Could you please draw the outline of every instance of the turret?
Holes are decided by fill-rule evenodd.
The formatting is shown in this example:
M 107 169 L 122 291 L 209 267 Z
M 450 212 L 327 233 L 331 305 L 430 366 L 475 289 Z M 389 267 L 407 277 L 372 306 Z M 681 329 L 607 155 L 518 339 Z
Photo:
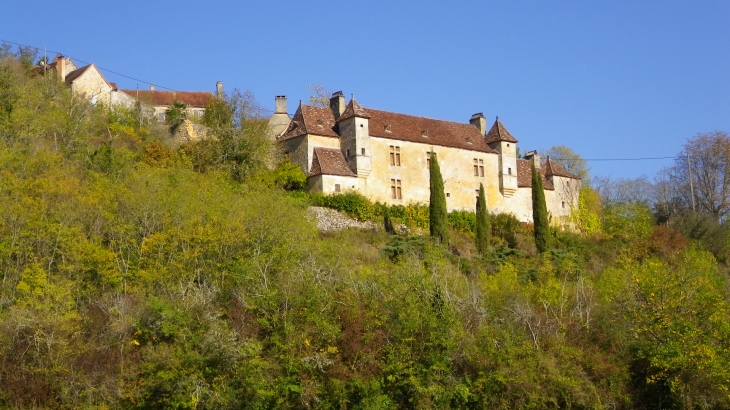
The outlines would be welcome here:
M 341 140 L 341 149 L 349 166 L 358 177 L 365 178 L 370 174 L 372 168 L 371 163 L 371 152 L 369 134 L 369 123 L 370 115 L 355 101 L 354 96 L 339 117 L 337 123 Z
M 514 195 L 518 189 L 517 170 L 517 140 L 510 134 L 497 117 L 494 124 L 485 137 L 487 144 L 492 148 L 498 151 L 499 155 L 499 170 L 500 190 L 503 196 L 508 198 Z

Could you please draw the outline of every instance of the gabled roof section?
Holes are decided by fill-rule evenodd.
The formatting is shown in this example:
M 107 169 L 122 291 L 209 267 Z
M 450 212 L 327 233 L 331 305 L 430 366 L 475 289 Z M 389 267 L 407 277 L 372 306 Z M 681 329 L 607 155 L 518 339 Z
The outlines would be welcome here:
M 356 176 L 347 164 L 341 150 L 329 148 L 315 147 L 312 165 L 308 176 L 325 175 L 332 175 L 352 177 L 356 177 Z
M 518 188 L 531 188 L 532 182 L 531 160 L 517 159 L 517 170 Z M 545 171 L 545 164 L 541 164 L 541 169 L 537 172 L 539 172 L 542 178 L 543 190 L 554 190 L 553 184 L 546 178 Z
M 330 107 L 316 107 L 300 104 L 286 131 L 281 135 L 280 140 L 285 140 L 297 137 L 306 134 L 312 134 L 330 137 L 340 137 L 334 130 L 335 126 L 335 119 Z
M 66 76 L 65 81 L 68 83 L 70 83 L 82 76 L 85 73 L 93 66 L 93 62 L 92 64 L 87 65 L 71 72 Z
M 506 128 L 497 117 L 491 129 L 487 133 L 485 138 L 487 143 L 492 143 L 502 141 L 514 143 L 518 142 L 509 132 Z
M 338 118 L 337 122 L 345 120 L 354 117 L 367 118 L 367 119 L 371 118 L 370 114 L 365 110 L 357 103 L 353 97 L 346 107 L 339 119 Z
M 547 176 L 557 176 L 570 178 L 575 179 L 580 179 L 580 177 L 573 174 L 564 169 L 561 165 L 554 161 L 551 161 L 548 156 L 547 160 L 541 166 L 543 173 Z
M 171 105 L 173 101 L 180 101 L 184 103 L 189 107 L 204 107 L 207 103 L 213 99 L 213 94 L 209 92 L 196 92 L 174 91 L 140 90 L 119 90 L 122 92 L 134 98 L 139 98 L 139 102 L 155 106 L 166 106 Z
M 376 137 L 421 143 L 437 146 L 443 146 L 489 153 L 497 153 L 497 151 L 488 146 L 485 140 L 476 127 L 470 124 L 453 122 L 371 109 L 367 109 L 370 115 L 369 126 L 369 135 Z

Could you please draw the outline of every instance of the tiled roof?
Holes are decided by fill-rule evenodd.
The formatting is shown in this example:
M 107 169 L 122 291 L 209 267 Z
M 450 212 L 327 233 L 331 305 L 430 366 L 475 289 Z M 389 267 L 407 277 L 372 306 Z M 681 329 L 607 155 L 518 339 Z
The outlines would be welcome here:
M 340 121 L 354 117 L 367 118 L 371 118 L 367 111 L 362 108 L 353 98 L 347 106 L 337 121 Z
M 93 64 L 90 64 L 85 66 L 71 72 L 65 77 L 65 81 L 69 83 L 73 82 L 74 80 L 78 78 L 86 72 Z
M 209 92 L 192 92 L 174 91 L 140 90 L 119 90 L 136 99 L 138 95 L 141 102 L 155 106 L 167 106 L 172 104 L 175 100 L 183 102 L 189 107 L 204 107 L 209 101 L 213 99 L 213 94 Z
M 531 188 L 532 182 L 531 160 L 517 159 L 517 170 L 518 188 Z M 545 170 L 545 164 L 541 164 L 540 175 L 541 173 L 542 179 L 543 189 L 548 190 L 554 190 L 553 184 L 546 178 L 544 170 Z
M 314 154 L 309 176 L 324 175 L 336 175 L 341 176 L 356 177 L 356 176 L 347 164 L 341 150 L 337 149 L 316 147 L 314 149 Z
M 294 138 L 306 134 L 312 134 L 333 137 L 340 137 L 334 130 L 335 126 L 335 119 L 330 107 L 316 107 L 300 104 L 286 131 L 281 135 L 280 140 L 284 140 Z
M 351 101 L 352 111 L 360 110 L 358 116 L 368 115 L 369 121 L 369 136 L 421 143 L 437 146 L 443 146 L 490 153 L 497 153 L 497 151 L 489 147 L 485 139 L 473 125 L 466 123 L 459 123 L 371 109 L 366 110 Z M 316 107 L 300 104 L 288 128 L 281 136 L 280 140 L 290 139 L 306 134 L 312 134 L 335 137 L 340 137 L 335 131 L 337 129 L 332 111 L 327 107 Z
M 489 147 L 477 128 L 470 124 L 447 121 L 377 110 L 369 109 L 370 116 L 369 125 L 369 132 L 371 136 L 399 140 L 429 144 L 439 146 L 443 146 L 490 153 L 497 153 L 497 151 Z
M 557 176 L 571 178 L 575 179 L 579 179 L 581 178 L 571 173 L 566 170 L 558 163 L 547 158 L 547 161 L 541 164 L 543 173 L 548 176 Z
M 504 126 L 498 118 L 497 118 L 491 129 L 487 132 L 486 137 L 486 143 L 492 143 L 502 141 L 514 143 L 518 142 L 509 132 Z

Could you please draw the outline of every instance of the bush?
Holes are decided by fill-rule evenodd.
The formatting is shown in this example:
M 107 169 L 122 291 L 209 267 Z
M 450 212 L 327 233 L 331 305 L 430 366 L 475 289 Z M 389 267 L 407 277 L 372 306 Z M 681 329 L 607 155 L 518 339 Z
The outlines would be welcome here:
M 341 211 L 361 221 L 371 220 L 380 214 L 378 207 L 361 194 L 351 191 L 339 194 L 326 195 L 316 194 L 312 195 L 312 205 L 326 207 Z
M 517 233 L 526 233 L 520 222 L 519 222 L 514 215 L 501 213 L 502 214 L 491 215 L 491 219 L 492 235 L 501 239 L 507 243 L 512 248 L 517 248 L 518 243 L 517 238 Z
M 468 233 L 474 233 L 476 228 L 476 217 L 474 213 L 467 211 L 455 210 L 448 214 L 449 226 L 450 224 L 451 228 L 461 232 Z

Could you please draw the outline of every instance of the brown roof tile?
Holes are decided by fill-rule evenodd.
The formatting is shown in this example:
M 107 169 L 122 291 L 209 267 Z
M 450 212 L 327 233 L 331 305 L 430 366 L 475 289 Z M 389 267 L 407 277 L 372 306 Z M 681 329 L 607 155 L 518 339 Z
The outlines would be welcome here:
M 74 82 L 73 81 L 78 78 L 86 72 L 93 64 L 90 64 L 85 66 L 71 72 L 65 77 L 65 81 L 68 83 Z
M 492 153 L 498 152 L 488 146 L 484 138 L 479 132 L 477 128 L 470 124 L 447 121 L 377 110 L 369 109 L 370 116 L 369 127 L 370 136 L 457 148 Z
M 353 98 L 347 106 L 337 121 L 340 121 L 354 117 L 367 118 L 371 118 L 368 112 L 361 107 Z
M 492 143 L 502 141 L 514 143 L 518 142 L 509 132 L 506 128 L 497 117 L 491 129 L 487 132 L 486 137 L 486 143 Z
M 280 140 L 285 140 L 297 137 L 306 134 L 312 134 L 333 137 L 339 137 L 335 130 L 335 119 L 330 107 L 316 107 L 300 104 L 286 131 L 281 135 Z
M 517 159 L 517 166 L 518 188 L 530 188 L 532 185 L 532 180 L 531 161 L 523 159 Z M 546 177 L 544 172 L 545 168 L 544 164 L 541 164 L 541 168 L 540 173 L 542 177 L 543 189 L 548 190 L 554 190 L 554 186 Z
M 498 153 L 488 145 L 485 139 L 472 124 L 453 122 L 371 109 L 366 110 L 351 101 L 348 107 L 352 107 L 353 112 L 359 110 L 358 116 L 368 115 L 369 121 L 369 135 L 376 137 L 422 143 L 438 146 L 443 146 L 490 153 Z M 312 134 L 335 137 L 340 137 L 335 131 L 337 129 L 332 111 L 327 107 L 316 107 L 300 104 L 288 128 L 279 139 L 286 140 L 306 134 Z
M 571 173 L 566 170 L 558 163 L 547 158 L 547 160 L 541 164 L 542 171 L 544 175 L 551 176 L 557 176 L 571 178 L 575 179 L 579 179 L 581 178 Z
M 209 92 L 196 92 L 174 91 L 140 90 L 119 90 L 136 99 L 138 95 L 141 102 L 155 106 L 166 106 L 171 105 L 173 101 L 180 101 L 184 103 L 189 107 L 204 107 L 207 103 L 213 99 L 213 94 Z
M 327 148 L 315 147 L 312 165 L 308 176 L 325 175 L 335 175 L 352 177 L 356 177 L 356 176 L 347 164 L 341 150 L 337 149 Z

